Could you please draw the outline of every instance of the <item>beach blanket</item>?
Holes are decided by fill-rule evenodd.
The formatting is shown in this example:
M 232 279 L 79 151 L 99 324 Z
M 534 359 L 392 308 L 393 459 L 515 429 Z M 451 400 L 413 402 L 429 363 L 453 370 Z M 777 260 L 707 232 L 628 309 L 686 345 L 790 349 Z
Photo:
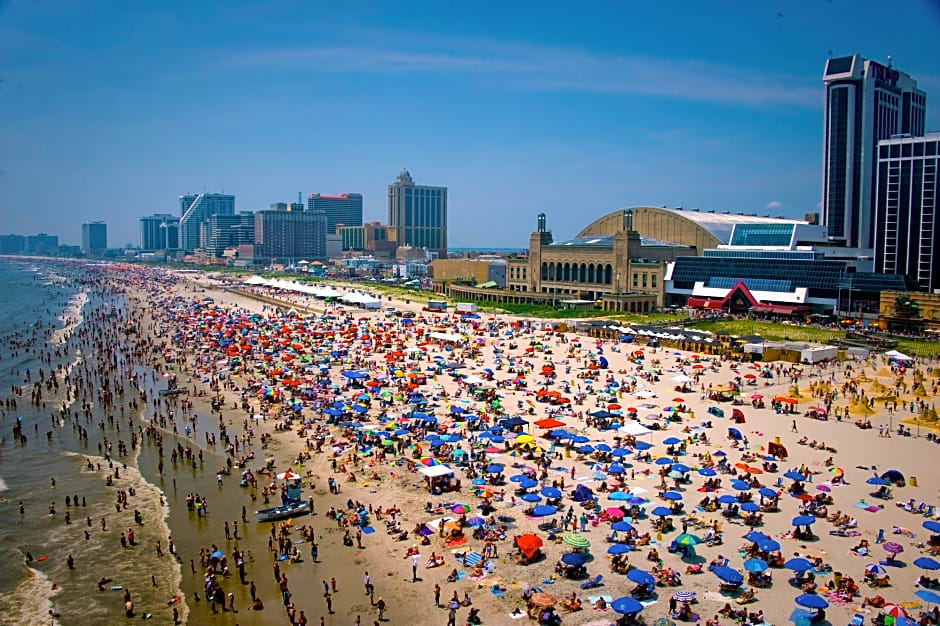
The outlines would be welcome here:
M 371 534 L 375 533 L 375 529 L 370 526 L 366 526 L 361 529 L 364 534 Z
M 465 565 L 470 566 L 475 566 L 482 562 L 483 558 L 481 554 L 475 552 L 471 552 L 464 557 L 464 561 Z
M 455 547 L 463 545 L 469 540 L 464 536 L 447 542 L 447 547 Z
M 855 507 L 865 510 L 869 512 L 877 512 L 881 510 L 881 508 L 877 506 L 869 504 L 863 501 L 861 501 L 857 503 L 856 502 Z

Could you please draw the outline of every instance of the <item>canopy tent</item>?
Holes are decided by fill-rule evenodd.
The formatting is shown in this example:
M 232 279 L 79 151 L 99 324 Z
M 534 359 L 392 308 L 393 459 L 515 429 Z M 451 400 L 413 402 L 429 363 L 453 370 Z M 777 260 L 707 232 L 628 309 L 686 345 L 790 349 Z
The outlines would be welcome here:
M 463 336 L 458 334 L 441 332 L 432 332 L 428 334 L 428 338 L 436 339 L 441 341 L 450 342 L 459 342 L 464 340 Z
M 432 478 L 447 475 L 453 473 L 453 470 L 447 466 L 442 464 L 443 465 L 436 465 L 427 467 L 421 467 L 418 471 L 427 477 Z
M 617 430 L 620 432 L 628 435 L 639 436 L 652 433 L 652 430 L 636 422 L 629 422 Z

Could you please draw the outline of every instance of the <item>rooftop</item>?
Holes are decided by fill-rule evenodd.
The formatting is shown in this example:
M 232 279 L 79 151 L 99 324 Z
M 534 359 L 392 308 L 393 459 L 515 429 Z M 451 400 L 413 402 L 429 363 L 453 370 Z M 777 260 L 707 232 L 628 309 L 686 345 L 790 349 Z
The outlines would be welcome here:
M 707 231 L 724 244 L 730 243 L 732 232 L 736 224 L 806 224 L 806 221 L 790 218 L 774 217 L 739 214 L 708 212 L 693 210 L 662 208 L 660 210 L 678 215 L 691 221 Z
M 598 235 L 596 236 L 576 237 L 568 240 L 550 244 L 550 247 L 602 247 L 613 248 L 614 235 Z M 687 248 L 687 246 L 640 235 L 641 246 L 648 247 Z

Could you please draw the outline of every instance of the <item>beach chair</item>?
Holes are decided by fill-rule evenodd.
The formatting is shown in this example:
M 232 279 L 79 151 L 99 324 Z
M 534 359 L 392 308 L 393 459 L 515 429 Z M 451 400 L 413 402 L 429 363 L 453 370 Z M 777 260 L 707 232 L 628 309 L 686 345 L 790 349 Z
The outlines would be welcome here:
M 933 516 L 935 512 L 935 506 L 933 505 L 928 505 L 923 514 L 926 517 L 933 517 Z
M 848 626 L 864 626 L 864 619 L 865 619 L 863 614 L 856 613 Z
M 598 574 L 594 579 L 585 582 L 580 585 L 583 590 L 589 589 L 600 586 L 604 575 Z

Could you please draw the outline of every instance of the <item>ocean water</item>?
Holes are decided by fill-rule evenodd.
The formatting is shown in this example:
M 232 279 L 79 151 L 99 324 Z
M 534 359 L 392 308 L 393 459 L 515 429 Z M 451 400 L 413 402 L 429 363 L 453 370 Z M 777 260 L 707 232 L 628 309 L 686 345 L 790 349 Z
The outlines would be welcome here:
M 169 531 L 166 521 L 169 513 L 159 488 L 147 481 L 137 468 L 139 450 L 129 448 L 129 424 L 142 425 L 140 413 L 114 417 L 123 429 L 118 432 L 94 397 L 67 399 L 63 374 L 94 369 L 96 356 L 82 351 L 78 333 L 90 331 L 90 321 L 107 311 L 119 315 L 123 304 L 118 297 L 99 293 L 76 267 L 0 259 L 0 363 L 0 549 L 0 624 L 111 624 L 124 619 L 123 590 L 110 590 L 113 585 L 130 590 L 138 616 L 151 612 L 157 623 L 172 623 L 171 607 L 166 603 L 179 592 L 180 566 L 167 550 Z M 99 453 L 99 446 L 106 438 L 115 444 L 123 438 L 130 454 L 111 457 L 121 474 L 111 487 L 105 484 L 105 477 L 115 469 Z M 29 396 L 40 370 L 57 372 L 59 389 L 43 389 L 43 403 L 33 407 Z M 121 549 L 120 533 L 133 527 L 137 536 L 137 547 Z M 134 486 L 127 510 L 115 510 L 117 493 Z M 13 437 L 15 421 L 21 421 L 25 444 Z M 101 593 L 95 583 L 101 577 L 112 579 Z M 90 416 L 80 415 L 83 401 L 91 403 Z M 133 519 L 135 509 L 143 514 L 144 523 L 138 526 Z M 87 445 L 78 435 L 79 428 L 87 429 Z M 156 555 L 156 541 L 162 542 L 164 557 Z M 76 568 L 70 571 L 65 560 L 71 554 Z M 125 397 L 130 399 L 133 388 L 125 384 Z M 3 402 L 12 398 L 18 405 L 13 409 Z M 179 604 L 182 619 L 186 617 L 186 605 Z M 76 500 L 67 508 L 66 495 Z M 14 387 L 23 387 L 22 395 L 15 394 Z M 102 530 L 101 519 L 105 518 L 108 530 Z M 48 513 L 54 501 L 56 515 Z

